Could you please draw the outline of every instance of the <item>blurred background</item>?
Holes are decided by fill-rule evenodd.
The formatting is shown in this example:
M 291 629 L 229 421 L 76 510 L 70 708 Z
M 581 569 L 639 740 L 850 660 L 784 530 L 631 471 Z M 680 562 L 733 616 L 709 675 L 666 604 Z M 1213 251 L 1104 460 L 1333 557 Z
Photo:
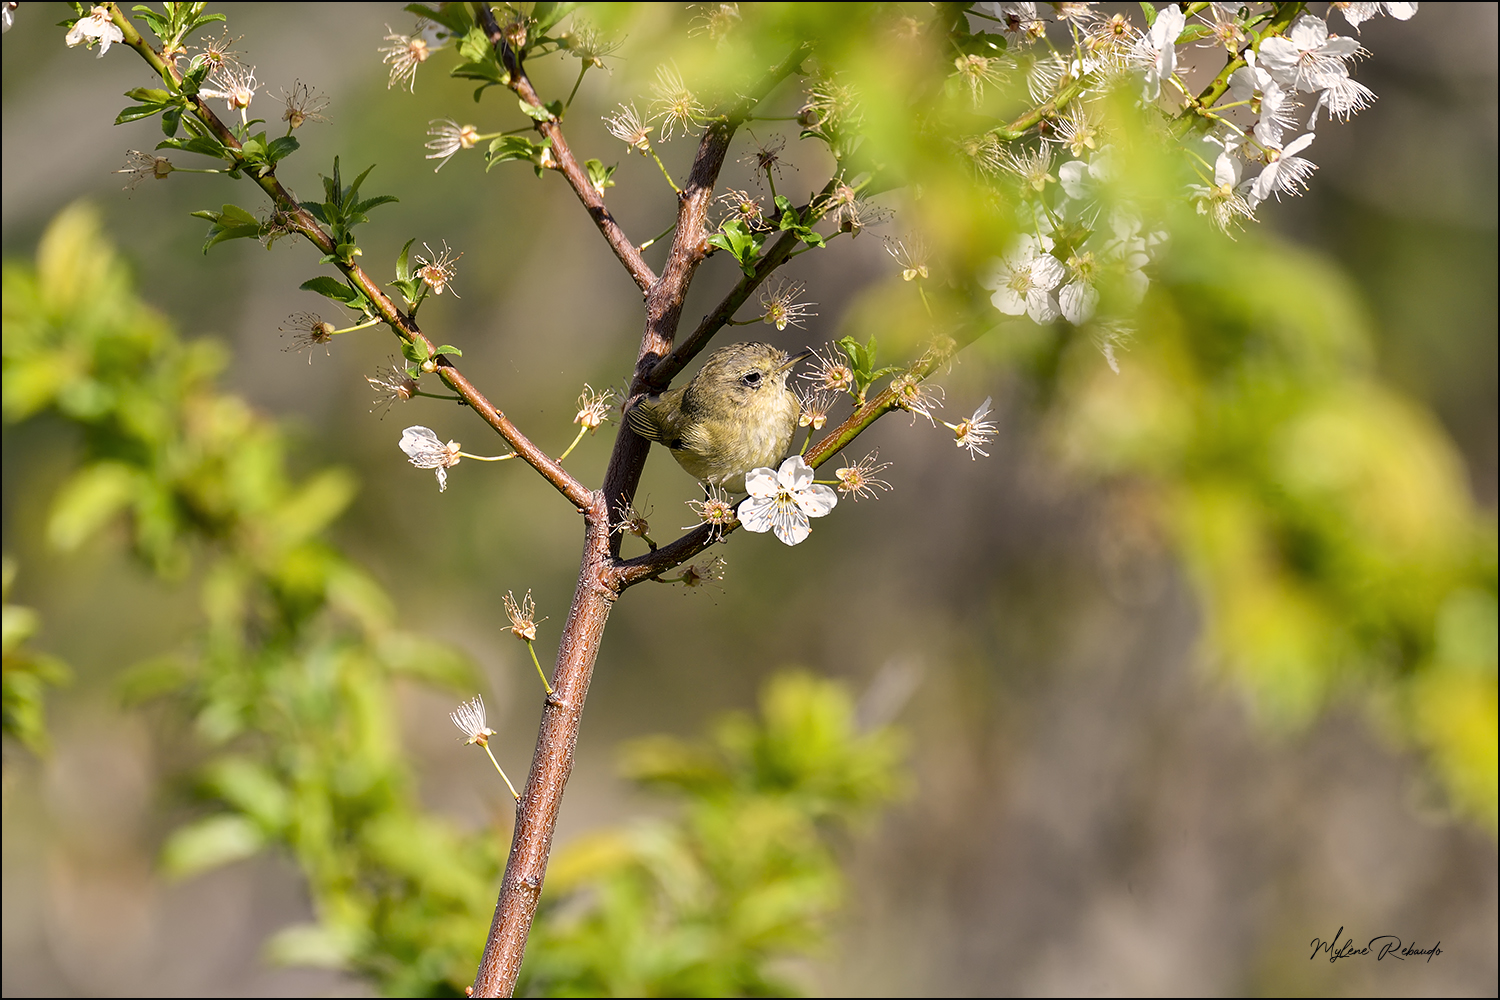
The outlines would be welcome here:
M 1373 720 L 1363 696 L 1333 697 L 1320 713 L 1287 720 L 1259 708 L 1205 650 L 1205 618 L 1190 575 L 1126 489 L 1072 460 L 1049 394 L 1068 392 L 1069 374 L 1042 377 L 977 347 L 939 378 L 953 414 L 994 396 L 1001 434 L 976 462 L 924 424 L 888 418 L 870 434 L 896 488 L 879 501 L 846 505 L 795 551 L 742 533 L 729 540 L 722 591 L 638 586 L 614 610 L 597 670 L 557 842 L 660 808 L 617 776 L 616 745 L 647 733 L 696 734 L 722 710 L 749 707 L 769 674 L 792 665 L 841 679 L 909 732 L 912 793 L 843 850 L 852 890 L 825 954 L 791 970 L 810 992 L 853 995 L 1144 994 L 1494 995 L 1497 990 L 1497 859 L 1492 827 L 1454 814 L 1421 756 Z M 182 174 L 122 191 L 124 153 L 159 141 L 154 120 L 113 127 L 123 90 L 150 84 L 144 64 L 124 50 L 101 59 L 62 46 L 63 5 L 23 4 L 4 42 L 3 255 L 28 260 L 49 220 L 79 197 L 91 201 L 150 301 L 189 335 L 218 337 L 233 350 L 227 385 L 292 428 L 294 469 L 349 466 L 363 487 L 333 536 L 395 595 L 403 625 L 445 636 L 481 665 L 496 754 L 514 776 L 526 770 L 539 711 L 531 664 L 499 611 L 502 594 L 531 590 L 543 616 L 539 654 L 550 656 L 575 582 L 579 520 L 524 469 L 461 464 L 443 494 L 395 448 L 402 426 L 421 422 L 483 454 L 487 435 L 452 404 L 420 399 L 381 414 L 363 380 L 394 353 L 388 336 L 342 337 L 329 352 L 296 353 L 278 330 L 298 310 L 329 312 L 326 301 L 296 288 L 316 266 L 305 246 L 230 243 L 201 254 L 204 225 L 186 214 L 231 199 L 223 179 Z M 197 591 L 152 578 L 110 533 L 65 556 L 44 546 L 42 524 L 78 446 L 60 422 L 34 421 L 4 432 L 4 550 L 21 568 L 8 601 L 37 609 L 43 625 L 33 644 L 72 666 L 74 682 L 49 697 L 50 756 L 5 746 L 3 978 L 6 995 L 361 994 L 369 988 L 353 976 L 268 965 L 260 953 L 267 935 L 312 913 L 295 865 L 270 853 L 179 883 L 158 875 L 155 855 L 178 813 L 173 767 L 143 714 L 123 710 L 113 685 L 123 667 L 181 644 L 196 626 Z M 579 387 L 619 384 L 639 342 L 639 296 L 562 184 L 510 163 L 485 175 L 479 155 L 462 153 L 435 175 L 422 147 L 429 118 L 480 119 L 467 82 L 419 71 L 415 95 L 389 89 L 375 48 L 412 19 L 396 5 L 225 5 L 237 46 L 273 94 L 301 79 L 329 96 L 328 123 L 306 127 L 289 186 L 307 195 L 336 153 L 348 174 L 376 162 L 365 192 L 401 194 L 364 231 L 365 261 L 391 259 L 408 237 L 464 252 L 453 292 L 425 305 L 424 328 L 464 347 L 463 369 L 544 448 L 566 447 Z M 1324 127 L 1311 154 L 1319 167 L 1306 197 L 1264 205 L 1254 239 L 1301 249 L 1358 297 L 1377 376 L 1435 416 L 1488 523 L 1497 504 L 1496 6 L 1432 3 L 1409 22 L 1368 21 L 1358 76 L 1380 99 L 1349 124 Z M 569 117 L 578 155 L 621 161 L 611 202 L 627 232 L 643 240 L 664 227 L 673 203 L 654 166 L 587 125 L 655 71 L 654 44 L 686 21 L 668 11 L 639 18 L 609 77 L 588 78 Z M 454 741 L 449 694 L 403 682 L 400 731 L 429 808 L 475 830 L 497 811 L 486 762 Z M 819 313 L 803 330 L 746 332 L 789 348 L 865 334 L 861 317 L 893 270 L 875 230 L 792 264 Z M 1308 961 L 1308 942 L 1344 929 L 1358 941 L 1384 933 L 1444 950 L 1432 962 Z M 638 503 L 658 541 L 674 537 L 696 488 L 662 453 L 649 465 Z M 722 254 L 707 264 L 684 313 L 692 322 L 736 277 Z M 575 452 L 574 473 L 597 482 L 613 435 L 609 428 Z M 791 144 L 787 189 L 820 187 L 819 161 Z M 546 91 L 565 94 L 573 70 L 550 62 L 536 72 Z M 669 169 L 684 170 L 692 148 L 682 141 L 663 147 Z M 854 592 L 858 608 L 830 622 L 830 599 Z M 748 168 L 733 163 L 726 186 L 750 184 Z

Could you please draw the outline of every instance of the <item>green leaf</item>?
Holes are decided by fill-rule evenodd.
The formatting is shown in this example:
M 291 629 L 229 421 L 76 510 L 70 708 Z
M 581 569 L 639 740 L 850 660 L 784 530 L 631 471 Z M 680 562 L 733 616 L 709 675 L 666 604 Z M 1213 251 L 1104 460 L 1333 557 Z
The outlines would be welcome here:
M 518 105 L 523 114 L 539 122 L 546 122 L 555 120 L 557 116 L 548 107 L 530 104 L 523 99 L 518 99 Z
M 213 138 L 201 136 L 194 136 L 189 138 L 177 139 L 173 138 L 165 140 L 157 145 L 155 149 L 174 149 L 226 160 L 230 162 L 234 162 L 234 157 L 230 150 Z M 182 121 L 191 120 L 186 118 Z
M 541 176 L 543 153 L 551 148 L 551 140 L 534 141 L 525 136 L 514 135 L 499 137 L 492 142 L 487 155 L 487 170 L 500 162 L 511 160 L 528 160 Z
M 547 2 L 543 1 L 535 4 L 532 12 L 533 22 L 531 32 L 533 36 L 540 36 L 544 34 L 554 25 L 580 5 L 575 2 Z
M 299 287 L 303 290 L 311 291 L 339 302 L 351 305 L 366 298 L 362 292 L 344 283 L 326 275 L 316 277 L 302 283 Z
M 404 245 L 396 263 L 396 276 L 398 281 L 409 281 L 412 277 L 409 262 L 409 251 L 416 238 L 412 238 Z
M 478 61 L 467 61 L 459 64 L 450 69 L 450 76 L 456 78 L 478 79 L 486 81 L 490 85 L 498 85 L 503 86 L 509 84 L 509 74 L 492 62 Z
M 1148 27 L 1154 26 L 1158 13 L 1157 9 L 1154 4 L 1147 2 L 1141 2 L 1139 5 L 1143 11 Z
M 406 11 L 441 25 L 455 36 L 464 36 L 470 29 L 473 24 L 465 4 L 453 3 L 443 3 L 435 6 L 413 3 L 403 7 Z
M 193 216 L 206 219 L 213 223 L 203 250 L 205 254 L 213 245 L 226 240 L 242 238 L 258 238 L 261 231 L 260 221 L 246 210 L 230 204 L 225 204 L 221 212 L 201 211 L 192 213 Z
M 62 487 L 53 503 L 46 529 L 47 541 L 55 548 L 65 552 L 74 550 L 92 536 L 130 503 L 137 493 L 138 483 L 136 471 L 128 466 L 114 462 L 99 462 L 81 469 Z
M 450 354 L 458 357 L 462 357 L 462 351 L 451 345 L 444 345 L 436 347 L 435 354 Z
M 179 90 L 181 95 L 185 97 L 191 97 L 198 94 L 212 67 L 201 55 L 194 58 L 189 70 L 183 77 Z
M 402 341 L 402 352 L 405 357 L 419 364 L 424 363 L 431 358 L 425 340 Z
M 129 106 L 120 111 L 113 124 L 118 125 L 148 117 L 160 113 L 164 110 L 165 104 L 144 104 Z
M 257 854 L 265 845 L 265 837 L 258 825 L 243 815 L 219 814 L 178 829 L 168 838 L 161 855 L 162 867 L 170 876 L 184 878 Z
M 476 25 L 464 34 L 457 46 L 458 53 L 467 61 L 473 63 L 495 62 L 495 54 L 493 48 L 483 29 Z
M 378 195 L 359 202 L 353 206 L 351 214 L 362 216 L 371 208 L 384 204 L 398 202 L 397 196 L 389 195 Z
M 300 142 L 293 136 L 288 135 L 273 140 L 266 146 L 266 157 L 268 161 L 274 164 L 299 148 Z
M 585 165 L 591 185 L 600 193 L 609 188 L 615 186 L 612 176 L 619 164 L 605 166 L 600 160 L 591 158 L 585 161 Z
M 290 818 L 291 808 L 287 791 L 264 766 L 243 757 L 227 757 L 214 762 L 206 769 L 205 784 L 220 798 L 254 820 L 264 832 L 273 834 L 285 827 Z

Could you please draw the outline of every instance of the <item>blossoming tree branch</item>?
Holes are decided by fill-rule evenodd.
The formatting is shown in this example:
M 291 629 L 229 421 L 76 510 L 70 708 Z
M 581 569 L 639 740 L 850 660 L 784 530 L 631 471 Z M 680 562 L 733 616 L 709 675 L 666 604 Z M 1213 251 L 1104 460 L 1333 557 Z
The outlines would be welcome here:
M 529 597 L 506 600 L 514 633 L 527 643 L 546 691 L 535 755 L 517 799 L 513 842 L 473 993 L 505 996 L 514 988 L 543 883 L 587 693 L 610 610 L 628 588 L 649 581 L 699 585 L 722 577 L 722 558 L 692 562 L 741 527 L 796 546 L 844 499 L 877 498 L 894 477 L 875 451 L 844 460 L 826 481 L 816 477 L 881 418 L 897 411 L 946 434 L 970 458 L 983 457 L 996 428 L 992 397 L 960 407 L 970 415 L 942 421 L 943 393 L 931 380 L 980 336 L 1009 337 L 1021 324 L 1074 331 L 1099 345 L 1098 362 L 1118 371 L 1153 270 L 1183 205 L 1230 236 L 1270 203 L 1302 192 L 1316 169 L 1307 154 L 1320 126 L 1350 118 L 1374 97 L 1351 73 L 1361 46 L 1303 3 L 1141 5 L 1143 23 L 1084 3 L 842 7 L 838 18 L 804 21 L 796 11 L 711 3 L 693 8 L 684 43 L 724 53 L 719 75 L 700 83 L 666 61 L 646 94 L 627 95 L 602 122 L 568 119 L 579 85 L 620 47 L 590 26 L 579 4 L 408 6 L 418 20 L 408 34 L 390 29 L 379 48 L 393 90 L 415 93 L 418 74 L 441 55 L 454 75 L 475 82 L 490 129 L 462 122 L 453 108 L 432 120 L 424 147 L 437 166 L 481 148 L 488 168 L 523 169 L 566 185 L 643 298 L 642 336 L 621 396 L 583 386 L 570 448 L 552 456 L 461 368 L 463 332 L 430 333 L 417 320 L 424 301 L 461 288 L 460 271 L 486 266 L 444 240 L 409 238 L 385 278 L 362 265 L 357 231 L 390 196 L 368 194 L 369 167 L 351 176 L 337 158 L 322 179 L 322 200 L 298 200 L 278 176 L 298 150 L 297 130 L 322 121 L 329 102 L 299 80 L 286 92 L 277 127 L 258 117 L 265 85 L 224 36 L 206 37 L 217 16 L 199 2 L 124 9 L 114 3 L 76 7 L 66 44 L 129 48 L 148 64 L 160 84 L 131 90 L 117 123 L 157 118 L 165 137 L 153 151 L 131 151 L 125 171 L 136 183 L 194 169 L 258 187 L 265 207 L 195 212 L 210 224 L 205 251 L 223 240 L 299 238 L 316 248 L 318 272 L 302 284 L 354 316 L 343 328 L 304 312 L 284 326 L 305 347 L 329 347 L 348 335 L 396 337 L 404 360 L 367 378 L 384 409 L 424 396 L 459 400 L 479 423 L 461 430 L 407 426 L 398 444 L 413 466 L 434 471 L 439 489 L 462 488 L 461 460 L 527 465 L 583 516 L 583 555 L 550 677 L 535 656 L 536 612 Z M 757 342 L 722 344 L 728 327 L 753 323 L 802 330 L 815 315 L 805 282 L 777 276 L 803 252 L 838 253 L 841 243 L 896 221 L 884 244 L 909 306 L 892 358 L 873 335 L 814 345 L 796 356 Z M 652 159 L 676 204 L 658 234 L 627 233 L 607 200 L 622 195 L 604 158 L 581 154 L 618 142 L 616 152 Z M 663 445 L 700 486 L 687 504 L 697 525 L 659 545 L 634 500 L 653 442 Z M 616 415 L 622 416 L 602 482 L 586 484 L 563 464 L 580 441 Z M 738 276 L 704 316 L 685 317 L 684 303 L 701 264 L 715 254 L 734 259 Z M 787 183 L 783 126 L 823 150 L 824 173 L 805 191 Z M 529 68 L 546 59 L 577 59 L 577 80 L 567 94 L 540 93 Z M 1339 3 L 1326 12 L 1355 30 L 1373 16 L 1412 17 L 1417 4 Z M 490 751 L 483 703 L 476 698 L 452 716 L 469 741 Z M 689 169 L 675 176 L 659 155 L 665 142 L 695 143 Z M 729 188 L 720 179 L 738 147 L 756 190 Z M 471 439 L 482 427 L 498 439 L 499 454 L 465 451 L 449 432 Z M 624 535 L 639 537 L 647 551 L 626 555 Z M 684 378 L 690 364 L 713 347 L 698 373 Z

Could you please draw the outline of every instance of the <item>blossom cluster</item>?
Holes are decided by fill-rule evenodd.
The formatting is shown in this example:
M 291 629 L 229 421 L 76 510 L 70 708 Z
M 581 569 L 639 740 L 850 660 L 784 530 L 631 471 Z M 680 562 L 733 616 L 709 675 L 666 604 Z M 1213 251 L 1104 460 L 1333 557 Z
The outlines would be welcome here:
M 1226 232 L 1252 219 L 1262 202 L 1303 192 L 1316 166 L 1307 155 L 1321 118 L 1345 121 L 1376 97 L 1352 76 L 1353 61 L 1366 53 L 1355 38 L 1334 34 L 1325 19 L 1308 12 L 1281 22 L 1286 4 L 1144 5 L 1151 23 L 1139 28 L 1123 12 L 1107 17 L 1091 3 L 1050 3 L 1046 18 L 1036 3 L 979 3 L 971 13 L 1007 40 L 1003 56 L 965 56 L 955 61 L 954 83 L 978 105 L 986 85 L 1021 76 L 1040 113 L 1039 127 L 1019 137 L 1001 128 L 958 142 L 978 173 L 1009 189 L 1021 234 L 979 277 L 999 312 L 1045 324 L 1061 319 L 1091 327 L 1107 356 L 1130 332 L 1122 317 L 1139 302 L 1149 286 L 1148 269 L 1166 234 L 1121 193 L 1118 139 L 1109 128 L 1104 101 L 1124 94 L 1163 120 L 1162 135 L 1177 136 L 1198 177 L 1183 196 Z M 1405 21 L 1416 13 L 1416 3 L 1337 3 L 1330 5 L 1353 29 L 1380 12 Z M 1197 94 L 1186 85 L 1193 58 L 1206 54 L 1205 76 L 1219 81 Z

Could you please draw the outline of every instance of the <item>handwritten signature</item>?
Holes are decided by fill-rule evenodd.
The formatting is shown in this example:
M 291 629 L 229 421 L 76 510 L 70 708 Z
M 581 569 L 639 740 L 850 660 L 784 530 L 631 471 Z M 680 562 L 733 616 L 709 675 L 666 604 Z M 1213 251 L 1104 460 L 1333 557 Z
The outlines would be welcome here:
M 1365 946 L 1356 948 L 1352 936 L 1340 943 L 1345 929 L 1341 926 L 1333 939 L 1327 940 L 1315 937 L 1310 942 L 1312 950 L 1308 960 L 1316 959 L 1320 953 L 1327 955 L 1330 963 L 1334 963 L 1341 959 L 1373 955 L 1378 962 L 1390 958 L 1400 961 L 1423 956 L 1428 963 L 1435 957 L 1443 953 L 1439 941 L 1430 948 L 1418 948 L 1414 942 L 1405 945 L 1399 937 L 1392 935 L 1382 935 L 1371 938 Z

